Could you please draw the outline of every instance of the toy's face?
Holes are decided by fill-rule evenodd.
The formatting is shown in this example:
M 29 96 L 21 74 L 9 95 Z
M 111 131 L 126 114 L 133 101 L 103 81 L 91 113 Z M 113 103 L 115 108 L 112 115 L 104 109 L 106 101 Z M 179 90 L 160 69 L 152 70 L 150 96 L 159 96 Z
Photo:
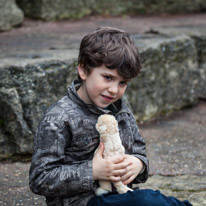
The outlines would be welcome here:
M 96 125 L 96 127 L 97 131 L 101 134 L 99 135 L 106 134 L 114 134 L 118 132 L 118 125 L 116 119 L 115 120 L 114 116 L 110 115 L 103 115 L 101 116 L 100 116 Z

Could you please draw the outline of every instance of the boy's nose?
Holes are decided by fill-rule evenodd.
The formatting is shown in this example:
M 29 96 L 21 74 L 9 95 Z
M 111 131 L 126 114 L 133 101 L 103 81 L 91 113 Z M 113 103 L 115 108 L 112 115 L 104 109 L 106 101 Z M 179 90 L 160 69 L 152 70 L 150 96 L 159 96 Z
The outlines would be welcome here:
M 111 94 L 117 94 L 118 92 L 118 85 L 111 85 L 108 90 Z

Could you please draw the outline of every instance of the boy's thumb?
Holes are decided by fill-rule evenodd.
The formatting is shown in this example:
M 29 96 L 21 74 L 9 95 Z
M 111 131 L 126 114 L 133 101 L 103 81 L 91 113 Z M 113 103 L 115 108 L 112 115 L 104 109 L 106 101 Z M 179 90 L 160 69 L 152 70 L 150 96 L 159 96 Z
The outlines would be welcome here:
M 100 142 L 97 152 L 98 155 L 103 156 L 104 146 L 102 142 Z

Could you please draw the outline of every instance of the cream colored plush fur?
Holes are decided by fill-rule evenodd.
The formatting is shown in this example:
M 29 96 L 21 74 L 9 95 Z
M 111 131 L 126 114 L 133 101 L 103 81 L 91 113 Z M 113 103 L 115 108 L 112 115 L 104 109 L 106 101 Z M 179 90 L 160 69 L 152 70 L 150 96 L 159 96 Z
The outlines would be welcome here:
M 123 146 L 119 135 L 118 124 L 114 116 L 106 114 L 99 116 L 96 126 L 96 128 L 100 135 L 100 141 L 103 142 L 104 146 L 104 150 L 103 157 L 106 158 L 110 158 L 116 156 L 121 155 L 125 153 L 125 150 Z M 96 190 L 96 195 L 100 195 L 110 193 L 108 192 L 112 191 L 112 187 L 111 182 L 107 181 L 99 181 L 99 183 L 100 187 Z M 129 188 L 120 181 L 118 182 L 114 182 L 112 183 L 117 190 L 118 193 L 123 194 L 121 193 L 125 193 L 129 190 L 131 191 L 133 190 Z

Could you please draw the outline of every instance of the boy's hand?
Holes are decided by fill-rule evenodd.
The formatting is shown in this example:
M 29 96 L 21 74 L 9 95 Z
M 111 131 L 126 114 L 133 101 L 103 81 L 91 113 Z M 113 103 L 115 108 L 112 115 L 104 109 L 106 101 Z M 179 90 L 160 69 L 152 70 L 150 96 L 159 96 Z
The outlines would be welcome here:
M 103 159 L 103 155 L 104 147 L 103 143 L 100 143 L 100 145 L 94 156 L 92 161 L 93 165 L 93 179 L 96 180 L 108 180 L 114 182 L 119 181 L 121 180 L 121 176 L 127 172 L 127 168 L 132 164 L 132 161 L 125 161 L 125 155 L 121 156 L 116 156 L 109 159 Z
M 127 167 L 127 171 L 121 176 L 121 180 L 125 185 L 131 183 L 133 181 L 143 168 L 143 164 L 141 160 L 134 156 L 130 155 L 125 155 L 125 157 L 124 162 L 128 162 L 131 164 Z

